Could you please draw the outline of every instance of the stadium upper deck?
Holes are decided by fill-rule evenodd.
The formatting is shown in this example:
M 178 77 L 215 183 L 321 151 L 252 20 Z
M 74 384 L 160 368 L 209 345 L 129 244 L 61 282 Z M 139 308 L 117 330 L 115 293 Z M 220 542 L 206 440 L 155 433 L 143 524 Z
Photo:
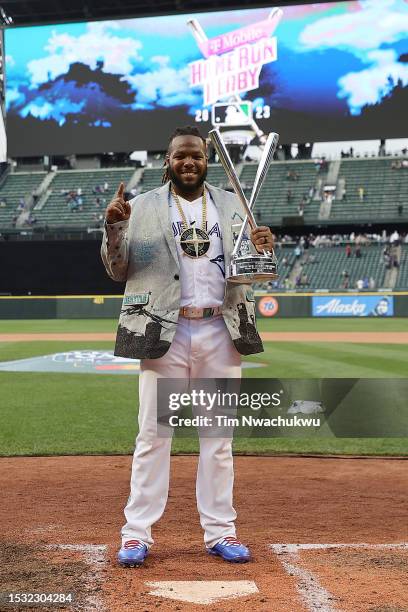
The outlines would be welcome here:
M 256 212 L 259 222 L 278 228 L 293 224 L 320 225 L 374 223 L 402 223 L 408 221 L 408 160 L 387 157 L 368 159 L 348 159 L 328 161 L 273 162 L 256 205 Z M 106 204 L 112 196 L 121 179 L 136 193 L 147 191 L 161 184 L 162 168 L 148 168 L 134 171 L 128 168 L 95 170 L 63 171 L 44 173 L 12 173 L 7 176 L 0 187 L 0 230 L 24 224 L 26 218 L 16 219 L 23 211 L 17 208 L 22 197 L 26 203 L 26 209 L 31 211 L 30 225 L 53 227 L 96 227 Z M 257 169 L 257 164 L 245 163 L 238 167 L 241 182 L 249 194 Z M 211 163 L 208 173 L 208 182 L 226 188 L 228 184 L 222 166 Z M 97 186 L 106 184 L 109 188 L 98 192 Z

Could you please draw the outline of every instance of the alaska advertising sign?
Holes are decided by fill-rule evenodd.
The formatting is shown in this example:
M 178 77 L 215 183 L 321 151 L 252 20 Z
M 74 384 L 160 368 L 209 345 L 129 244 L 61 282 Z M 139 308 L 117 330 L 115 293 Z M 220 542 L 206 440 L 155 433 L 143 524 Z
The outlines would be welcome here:
M 327 296 L 316 296 L 312 297 L 312 317 L 390 317 L 394 315 L 394 307 L 393 296 L 381 295 L 362 295 L 356 296 L 331 295 Z

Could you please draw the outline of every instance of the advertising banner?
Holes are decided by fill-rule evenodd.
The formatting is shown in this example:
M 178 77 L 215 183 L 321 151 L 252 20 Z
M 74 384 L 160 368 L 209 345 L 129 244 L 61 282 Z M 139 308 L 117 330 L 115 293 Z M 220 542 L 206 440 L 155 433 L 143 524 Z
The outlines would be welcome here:
M 393 296 L 387 295 L 362 295 L 360 296 L 329 295 L 325 296 L 312 296 L 312 317 L 390 317 L 394 315 L 394 300 Z

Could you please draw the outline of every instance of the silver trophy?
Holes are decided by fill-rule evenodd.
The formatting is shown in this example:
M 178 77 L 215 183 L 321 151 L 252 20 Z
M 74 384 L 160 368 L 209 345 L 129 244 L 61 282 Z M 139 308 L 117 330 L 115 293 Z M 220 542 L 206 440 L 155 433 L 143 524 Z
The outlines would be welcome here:
M 249 202 L 244 193 L 237 174 L 218 129 L 213 129 L 209 134 L 215 149 L 233 188 L 241 203 L 246 213 L 246 217 L 242 225 L 232 253 L 229 273 L 227 277 L 228 282 L 249 284 L 260 281 L 270 281 L 278 279 L 277 261 L 274 251 L 265 251 L 261 254 L 254 254 L 242 253 L 241 246 L 248 221 L 252 229 L 256 229 L 257 225 L 252 210 L 266 176 L 279 140 L 279 135 L 275 133 L 270 133 L 267 138 L 258 168 Z

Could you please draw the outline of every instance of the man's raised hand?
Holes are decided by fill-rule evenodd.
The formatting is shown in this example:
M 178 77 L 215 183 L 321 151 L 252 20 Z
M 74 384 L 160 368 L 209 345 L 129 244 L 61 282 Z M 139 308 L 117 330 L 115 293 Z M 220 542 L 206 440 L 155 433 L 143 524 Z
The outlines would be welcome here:
M 129 219 L 131 211 L 131 207 L 128 201 L 125 201 L 124 196 L 124 189 L 125 187 L 123 182 L 121 182 L 115 196 L 112 200 L 107 207 L 105 215 L 106 221 L 108 224 L 115 223 L 121 221 L 125 221 Z

